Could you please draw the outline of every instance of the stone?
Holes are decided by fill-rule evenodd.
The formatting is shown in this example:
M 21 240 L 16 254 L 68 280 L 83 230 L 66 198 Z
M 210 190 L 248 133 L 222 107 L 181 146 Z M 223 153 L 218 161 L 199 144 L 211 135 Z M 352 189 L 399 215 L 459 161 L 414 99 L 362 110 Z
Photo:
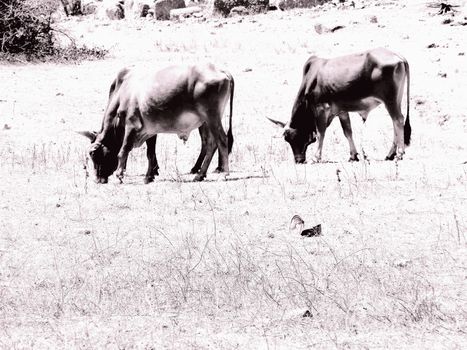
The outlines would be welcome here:
M 247 15 L 249 12 L 245 6 L 235 6 L 237 7 L 233 7 L 230 11 L 230 16 L 241 15 Z
M 169 20 L 170 18 L 170 11 L 175 9 L 184 8 L 186 7 L 184 0 L 157 0 L 155 4 L 155 16 L 157 20 Z
M 67 16 L 75 16 L 82 15 L 81 4 L 81 0 L 65 0 L 61 1 L 64 10 Z
M 124 18 L 124 12 L 123 1 L 112 0 L 108 0 L 103 2 L 105 12 L 108 18 L 112 20 L 119 20 Z
M 149 0 L 125 0 L 124 6 L 124 10 L 125 18 L 128 19 L 135 19 L 148 16 L 149 10 L 150 10 L 154 3 L 153 1 Z
M 99 4 L 95 1 L 89 1 L 84 0 L 86 1 L 82 1 L 81 7 L 81 11 L 83 15 L 91 15 L 97 13 L 99 6 Z
M 173 20 L 179 20 L 179 19 L 188 17 L 193 16 L 197 13 L 200 13 L 202 10 L 202 8 L 197 6 L 193 6 L 191 7 L 175 9 L 174 9 L 170 11 L 170 19 Z

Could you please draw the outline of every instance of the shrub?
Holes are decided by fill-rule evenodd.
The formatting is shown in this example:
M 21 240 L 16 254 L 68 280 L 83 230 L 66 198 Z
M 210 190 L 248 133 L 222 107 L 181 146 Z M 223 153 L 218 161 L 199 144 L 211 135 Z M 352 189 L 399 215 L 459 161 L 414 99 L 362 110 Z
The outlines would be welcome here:
M 54 34 L 52 28 L 52 14 L 55 10 L 57 4 L 53 1 L 45 1 L 39 5 L 23 0 L 0 0 L 0 34 L 1 38 L 0 47 L 0 52 L 13 54 L 22 53 L 29 55 L 40 56 L 52 54 L 54 46 Z
M 105 56 L 107 52 L 106 50 L 97 48 L 77 47 L 73 39 L 53 27 L 53 14 L 57 9 L 60 4 L 58 0 L 0 0 L 0 59 L 13 59 L 25 56 L 26 60 L 51 58 L 67 60 L 73 60 L 93 58 L 101 58 Z M 65 47 L 59 45 L 58 35 L 65 35 L 72 43 Z
M 224 16 L 228 16 L 232 8 L 239 6 L 243 6 L 253 13 L 266 12 L 269 4 L 269 0 L 214 0 L 214 10 Z

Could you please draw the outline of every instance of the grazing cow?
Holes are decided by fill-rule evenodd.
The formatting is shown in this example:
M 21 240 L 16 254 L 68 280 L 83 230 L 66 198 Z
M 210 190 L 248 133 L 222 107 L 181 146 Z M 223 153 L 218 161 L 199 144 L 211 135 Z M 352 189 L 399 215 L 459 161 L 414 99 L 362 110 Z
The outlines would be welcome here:
M 108 104 L 104 115 L 101 132 L 79 132 L 92 141 L 89 153 L 95 167 L 97 182 L 106 183 L 110 175 L 117 169 L 117 177 L 122 181 L 126 167 L 127 157 L 133 147 L 139 147 L 146 141 L 147 147 L 148 168 L 145 178 L 145 183 L 151 182 L 158 173 L 158 166 L 155 152 L 156 138 L 158 133 L 175 133 L 186 142 L 192 129 L 199 128 L 202 142 L 201 152 L 191 172 L 195 174 L 194 181 L 201 181 L 206 177 L 206 173 L 215 151 L 219 149 L 219 163 L 216 171 L 229 173 L 228 156 L 233 146 L 232 119 L 234 81 L 230 73 L 217 69 L 211 64 L 187 66 L 172 66 L 159 71 L 131 69 L 127 68 L 120 71 L 111 85 Z M 229 97 L 230 103 L 229 129 L 226 135 L 222 126 L 222 116 Z
M 378 48 L 367 52 L 329 59 L 325 59 L 312 56 L 305 63 L 302 82 L 293 107 L 290 121 L 286 124 L 276 120 L 268 119 L 284 128 L 284 138 L 291 146 L 296 163 L 304 163 L 306 159 L 306 150 L 309 144 L 315 142 L 318 135 L 318 148 L 315 156 L 317 161 L 321 161 L 323 142 L 326 130 L 335 116 L 339 117 L 344 134 L 350 145 L 350 161 L 358 161 L 357 151 L 352 136 L 352 130 L 348 112 L 358 112 L 365 122 L 370 111 L 383 102 L 393 121 L 394 133 L 393 143 L 385 160 L 402 159 L 404 152 L 404 146 L 410 144 L 411 128 L 409 118 L 409 95 L 410 79 L 409 66 L 406 59 L 384 48 Z M 401 110 L 401 103 L 403 95 L 405 78 L 407 81 L 407 114 L 405 122 Z

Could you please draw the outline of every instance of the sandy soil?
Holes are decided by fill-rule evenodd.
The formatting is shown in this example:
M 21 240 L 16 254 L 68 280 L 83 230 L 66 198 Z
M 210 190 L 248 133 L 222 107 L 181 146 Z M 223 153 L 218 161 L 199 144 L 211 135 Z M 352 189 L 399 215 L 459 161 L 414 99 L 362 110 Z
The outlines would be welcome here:
M 317 8 L 226 19 L 214 18 L 204 22 L 162 23 L 150 21 L 97 22 L 91 19 L 67 20 L 60 25 L 88 46 L 99 45 L 110 49 L 109 59 L 77 64 L 0 64 L 0 311 L 0 348 L 194 348 L 198 349 L 385 348 L 466 348 L 466 206 L 467 202 L 466 27 L 457 24 L 461 16 L 452 17 L 454 25 L 441 23 L 451 15 L 441 15 L 426 1 L 372 1 L 364 8 Z M 195 131 L 185 146 L 176 136 L 160 135 L 157 148 L 161 174 L 152 185 L 142 184 L 146 164 L 144 147 L 131 152 L 126 181 L 121 186 L 113 176 L 107 185 L 96 185 L 84 170 L 87 141 L 73 131 L 99 128 L 110 83 L 121 67 L 133 64 L 163 67 L 173 62 L 211 61 L 230 70 L 236 79 L 234 122 L 235 145 L 231 157 L 231 174 L 226 178 L 210 173 L 205 183 L 192 183 L 188 172 L 199 153 L 199 137 Z M 310 54 L 331 57 L 383 46 L 406 56 L 411 66 L 411 117 L 413 140 L 402 162 L 383 162 L 392 138 L 392 122 L 383 107 L 373 111 L 364 125 L 358 115 L 351 115 L 357 148 L 367 154 L 370 162 L 348 163 L 348 146 L 337 121 L 332 124 L 326 136 L 322 163 L 296 166 L 288 146 L 266 116 L 287 121 L 300 82 L 303 63 Z M 306 227 L 322 223 L 323 236 L 304 239 L 288 225 L 295 213 L 304 218 Z M 339 25 L 345 27 L 332 33 L 325 30 Z M 323 33 L 317 33 L 315 25 L 322 25 Z M 307 309 L 314 317 L 301 317 Z

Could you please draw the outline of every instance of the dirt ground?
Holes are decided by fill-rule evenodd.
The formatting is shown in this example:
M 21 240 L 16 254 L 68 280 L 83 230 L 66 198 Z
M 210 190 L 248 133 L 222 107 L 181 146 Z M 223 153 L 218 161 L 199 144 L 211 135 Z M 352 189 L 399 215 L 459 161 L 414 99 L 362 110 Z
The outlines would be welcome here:
M 466 227 L 467 203 L 466 26 L 460 25 L 461 15 L 441 14 L 426 1 L 367 1 L 365 6 L 339 8 L 328 5 L 311 9 L 272 12 L 256 16 L 175 23 L 149 21 L 97 22 L 91 19 L 69 19 L 59 24 L 81 43 L 108 48 L 111 54 L 106 60 L 67 64 L 0 64 L 0 348 L 249 349 L 359 349 L 376 348 L 407 349 L 467 349 Z M 100 126 L 110 84 L 119 68 L 133 64 L 162 68 L 172 63 L 210 61 L 231 71 L 236 81 L 233 123 L 235 141 L 230 160 L 231 173 L 227 177 L 209 172 L 205 183 L 192 183 L 189 173 L 201 147 L 196 131 L 185 144 L 174 135 L 160 135 L 157 147 L 161 175 L 150 185 L 142 184 L 146 163 L 144 146 L 131 152 L 124 185 L 111 176 L 107 185 L 97 185 L 85 168 L 88 143 L 76 130 L 96 130 Z M 382 106 L 373 111 L 364 125 L 357 113 L 350 116 L 359 153 L 366 152 L 369 162 L 347 163 L 349 148 L 337 121 L 332 124 L 325 137 L 322 164 L 294 165 L 292 153 L 278 130 L 265 117 L 287 121 L 300 83 L 303 64 L 312 53 L 327 58 L 376 47 L 386 47 L 407 57 L 411 70 L 410 117 L 413 131 L 412 142 L 402 162 L 383 162 L 392 140 L 392 122 Z M 324 231 L 320 237 L 304 238 L 288 224 L 295 213 L 304 219 L 306 228 L 320 223 Z

